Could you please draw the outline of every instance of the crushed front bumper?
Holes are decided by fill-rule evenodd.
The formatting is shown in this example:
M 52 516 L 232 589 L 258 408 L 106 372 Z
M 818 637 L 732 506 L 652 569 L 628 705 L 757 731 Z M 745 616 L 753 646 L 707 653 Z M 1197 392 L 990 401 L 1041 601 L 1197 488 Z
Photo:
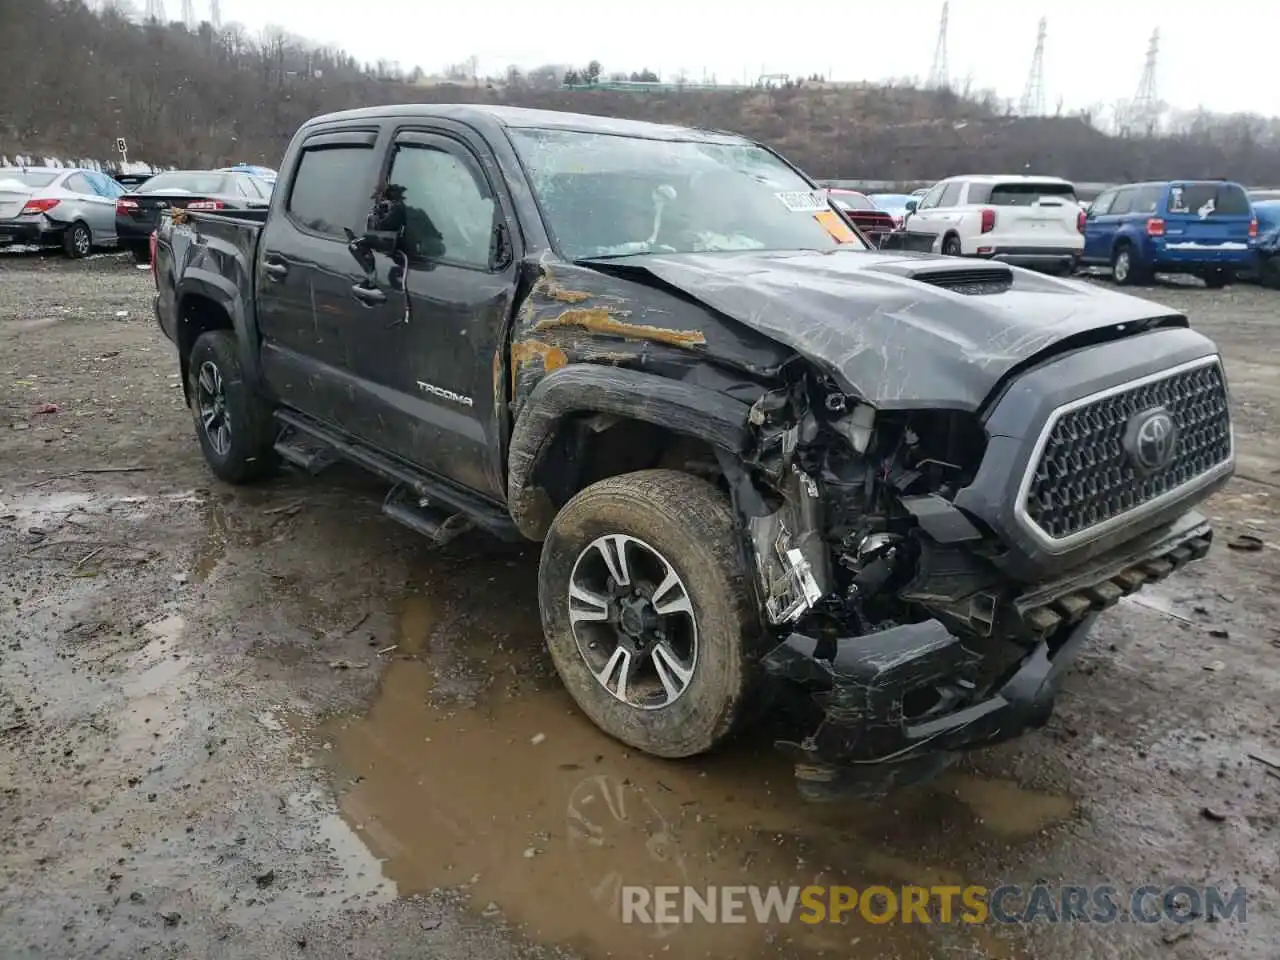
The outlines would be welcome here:
M 897 787 L 931 778 L 961 751 L 998 744 L 1047 723 L 1059 688 L 1100 613 L 1146 584 L 1159 581 L 1186 564 L 1203 558 L 1211 548 L 1212 530 L 1203 516 L 1191 511 L 1162 531 L 1147 534 L 1106 558 L 1026 592 L 1009 602 L 1006 615 L 1019 623 L 1018 660 L 1010 662 L 990 651 L 973 650 L 938 619 L 892 627 L 868 635 L 820 640 L 797 631 L 768 653 L 762 663 L 767 674 L 810 692 L 823 714 L 816 730 L 802 741 L 778 743 L 793 758 L 802 795 L 814 800 L 880 796 Z M 921 711 L 911 698 L 921 691 L 934 691 L 937 700 Z M 994 660 L 997 673 L 993 683 L 990 672 Z
M 935 684 L 963 690 L 982 659 L 937 620 L 894 627 L 866 636 L 837 639 L 830 657 L 819 657 L 820 641 L 796 632 L 768 654 L 763 665 L 769 674 L 807 685 L 826 686 L 817 696 L 825 714 L 817 731 L 800 743 L 779 743 L 796 761 L 796 774 L 803 793 L 813 800 L 854 793 L 870 796 L 930 777 L 948 763 L 957 751 L 1000 743 L 1047 722 L 1063 676 L 1089 634 L 1098 613 L 1083 617 L 1053 641 L 1042 640 L 1023 658 L 1016 670 L 986 699 L 909 719 L 903 713 L 904 694 Z

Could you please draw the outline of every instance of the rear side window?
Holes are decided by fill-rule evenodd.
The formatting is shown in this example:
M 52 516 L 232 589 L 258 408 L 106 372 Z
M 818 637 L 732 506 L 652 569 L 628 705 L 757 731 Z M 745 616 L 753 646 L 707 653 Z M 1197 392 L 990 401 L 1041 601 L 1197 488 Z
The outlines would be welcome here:
M 1136 188 L 1126 188 L 1119 191 L 1110 209 L 1110 213 L 1116 215 L 1122 215 L 1131 212 L 1133 204 L 1138 192 Z
M 287 210 L 292 219 L 305 229 L 339 239 L 345 239 L 344 228 L 349 228 L 358 234 L 364 234 L 366 218 L 370 209 L 374 152 L 371 146 L 350 144 L 312 148 L 304 151 L 292 185 Z
M 1043 198 L 1050 198 L 1072 203 L 1077 203 L 1074 187 L 1070 184 L 1051 182 L 1040 183 L 1032 181 L 1026 182 L 997 183 L 989 186 L 984 184 L 972 184 L 970 191 L 970 203 L 984 203 L 997 206 L 1031 206 Z
M 953 181 L 946 186 L 939 201 L 938 206 L 944 208 L 955 207 L 958 203 L 963 185 L 963 181 Z
M 1248 216 L 1252 209 L 1247 194 L 1239 185 L 1231 183 L 1211 182 L 1172 184 L 1169 190 L 1168 214 L 1193 214 L 1203 217 L 1216 215 L 1235 216 Z
M 1157 211 L 1163 191 L 1163 187 L 1159 185 L 1150 185 L 1139 188 L 1134 194 L 1129 212 L 1139 214 L 1153 214 Z

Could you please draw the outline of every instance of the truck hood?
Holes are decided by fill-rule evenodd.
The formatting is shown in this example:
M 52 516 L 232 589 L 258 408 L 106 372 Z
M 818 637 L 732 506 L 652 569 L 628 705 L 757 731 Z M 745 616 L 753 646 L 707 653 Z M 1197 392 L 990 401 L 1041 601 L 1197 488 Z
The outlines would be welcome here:
M 710 308 L 796 350 L 839 381 L 842 388 L 881 409 L 939 408 L 976 410 L 1008 371 L 1062 341 L 1097 331 L 1107 338 L 1139 331 L 1148 321 L 1164 318 L 1183 326 L 1187 319 L 1170 308 L 1075 281 L 1063 280 L 1000 264 L 929 255 L 840 251 L 832 253 L 806 252 L 647 255 L 610 263 L 621 272 L 643 271 Z

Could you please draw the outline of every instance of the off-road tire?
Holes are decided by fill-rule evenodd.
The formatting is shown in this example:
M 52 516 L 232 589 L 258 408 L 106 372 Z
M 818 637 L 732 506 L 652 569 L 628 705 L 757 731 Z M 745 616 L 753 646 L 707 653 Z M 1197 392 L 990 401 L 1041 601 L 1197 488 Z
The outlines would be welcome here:
M 953 234 L 945 237 L 942 244 L 941 251 L 942 255 L 947 256 L 961 257 L 963 254 L 963 249 L 960 238 Z
M 88 226 L 81 221 L 76 221 L 67 227 L 62 234 L 62 245 L 67 258 L 78 259 L 88 256 L 92 249 L 92 235 Z
M 250 483 L 271 475 L 278 467 L 278 456 L 274 450 L 275 431 L 270 408 L 252 389 L 242 370 L 235 338 L 231 331 L 216 330 L 202 334 L 193 345 L 188 364 L 188 388 L 196 431 L 206 462 L 217 477 L 233 485 Z M 206 363 L 212 363 L 221 375 L 226 408 L 230 416 L 230 445 L 224 456 L 217 451 L 202 420 L 199 399 L 200 395 L 199 376 Z
M 736 521 L 727 498 L 709 482 L 675 470 L 647 470 L 605 479 L 582 490 L 559 511 L 545 538 L 539 569 L 539 600 L 543 626 L 552 660 L 571 697 L 596 725 L 616 739 L 647 754 L 669 758 L 687 757 L 710 751 L 734 732 L 755 692 L 759 623 L 752 589 L 743 566 Z M 595 539 L 610 534 L 628 534 L 656 548 L 672 565 L 687 588 L 698 627 L 699 651 L 692 678 L 682 696 L 656 710 L 626 705 L 601 686 L 580 653 L 569 620 L 569 588 L 576 559 Z

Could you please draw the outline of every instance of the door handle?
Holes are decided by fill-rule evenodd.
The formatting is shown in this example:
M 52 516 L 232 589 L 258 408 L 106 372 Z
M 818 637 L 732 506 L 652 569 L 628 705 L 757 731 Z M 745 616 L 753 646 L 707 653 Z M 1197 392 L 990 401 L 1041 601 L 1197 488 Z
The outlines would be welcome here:
M 387 299 L 386 293 L 379 289 L 372 287 L 367 287 L 357 284 L 352 286 L 352 293 L 359 300 L 367 305 L 372 305 L 385 303 Z
M 284 278 L 288 272 L 288 267 L 286 263 L 268 262 L 263 265 L 264 271 L 271 279 L 280 280 Z

